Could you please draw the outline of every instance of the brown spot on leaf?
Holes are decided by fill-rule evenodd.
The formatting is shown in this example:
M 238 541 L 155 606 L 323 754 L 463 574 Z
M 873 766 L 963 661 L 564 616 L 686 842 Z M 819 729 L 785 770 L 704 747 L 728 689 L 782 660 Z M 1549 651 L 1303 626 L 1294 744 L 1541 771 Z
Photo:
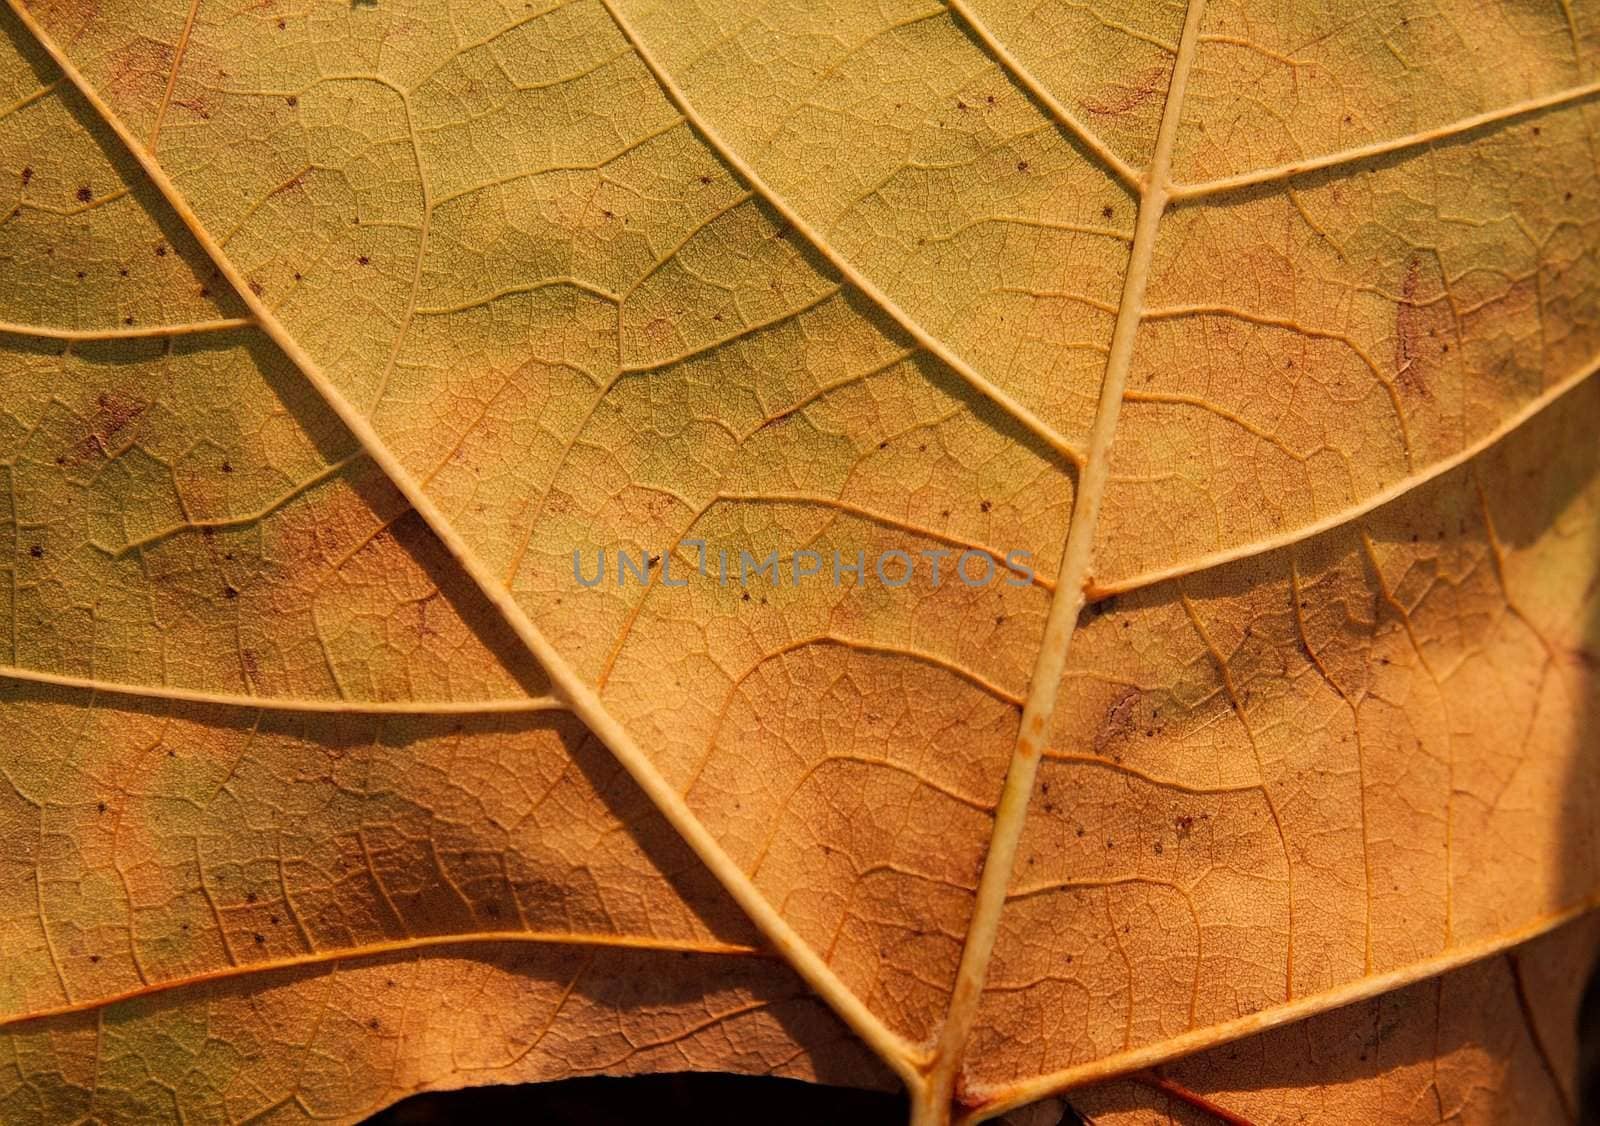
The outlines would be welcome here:
M 1129 686 L 1118 695 L 1107 708 L 1093 741 L 1093 752 L 1097 755 L 1105 756 L 1113 745 L 1133 734 L 1137 728 L 1137 708 L 1141 694 L 1138 688 Z
M 109 457 L 118 444 L 117 438 L 136 424 L 150 406 L 144 400 L 116 391 L 100 393 L 96 400 L 96 412 L 87 434 L 66 453 L 57 458 L 57 465 L 81 465 L 99 456 Z
M 75 193 L 77 199 L 81 202 L 87 203 L 91 201 L 93 197 L 93 193 L 91 187 L 87 186 L 80 186 Z
M 1092 97 L 1080 99 L 1079 104 L 1090 113 L 1103 116 L 1112 116 L 1130 113 L 1154 97 L 1165 88 L 1168 71 L 1166 67 L 1158 65 L 1146 69 L 1128 81 L 1116 80 L 1103 84 Z
M 1426 399 L 1432 399 L 1429 382 L 1442 354 L 1440 334 L 1449 327 L 1442 322 L 1442 315 L 1417 299 L 1421 281 L 1421 261 L 1414 256 L 1408 260 L 1396 311 L 1394 360 L 1397 382 L 1401 389 Z

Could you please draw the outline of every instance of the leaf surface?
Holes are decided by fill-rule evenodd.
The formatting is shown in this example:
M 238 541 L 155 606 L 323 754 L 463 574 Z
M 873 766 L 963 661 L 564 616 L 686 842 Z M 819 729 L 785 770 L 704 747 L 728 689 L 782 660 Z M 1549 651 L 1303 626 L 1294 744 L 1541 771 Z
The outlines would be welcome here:
M 5 1001 L 19 1114 L 110 1114 L 355 1116 L 417 1088 L 685 1065 L 908 1084 L 920 1120 L 989 1112 L 1375 994 L 1523 942 L 1586 908 L 1595 894 L 1594 674 L 1600 517 L 1595 12 L 1580 3 L 1482 14 L 1471 4 L 1332 16 L 1213 3 L 1109 13 L 1069 4 L 395 3 L 252 7 L 64 1 L 11 6 L 0 64 L 0 326 L 10 649 L 4 672 Z M 730 585 L 694 572 L 691 541 L 749 553 L 1028 552 L 993 582 Z M 653 582 L 579 587 L 571 560 L 599 549 L 649 554 Z M 175 1051 L 169 1024 L 230 1029 Z M 97 1027 L 110 1013 L 126 1039 L 54 1044 Z M 408 1000 L 362 1015 L 391 977 Z M 122 1059 L 126 1075 L 49 1061 Z

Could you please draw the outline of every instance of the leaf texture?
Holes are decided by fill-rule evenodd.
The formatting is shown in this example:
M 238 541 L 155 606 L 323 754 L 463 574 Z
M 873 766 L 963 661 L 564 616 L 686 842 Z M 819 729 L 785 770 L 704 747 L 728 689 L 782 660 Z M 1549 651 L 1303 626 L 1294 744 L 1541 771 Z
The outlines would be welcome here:
M 1492 959 L 1449 972 L 1435 979 L 1192 1057 L 1156 1072 L 1070 1095 L 1071 1114 L 1101 1126 L 1157 1122 L 1216 1126 L 1218 1122 L 1263 1124 L 1314 1121 L 1424 1123 L 1576 1120 L 1571 1068 L 1578 1055 L 1573 1041 L 1581 987 L 1591 967 L 1595 935 L 1592 920 L 1565 927 Z M 1060 1121 L 1067 1108 L 1052 1098 L 1005 1116 L 1011 1126 Z
M 1300 1016 L 1313 1043 L 1362 1005 L 1421 1013 L 1431 978 L 1504 994 L 1503 952 L 1583 912 L 1596 896 L 1595 681 L 1600 534 L 1599 13 L 1589 3 L 1380 5 L 891 3 L 261 3 L 14 0 L 0 19 L 0 552 L 12 581 L 0 587 L 0 948 L 1 1104 L 8 1119 L 356 1118 L 414 1089 L 692 1066 L 908 1087 L 919 1122 L 977 1118 L 1190 1053 L 1208 1091 L 1247 1086 L 1250 1058 L 1214 1046 Z M 752 553 L 1028 552 L 995 582 L 725 584 L 693 570 L 692 540 Z M 649 553 L 653 582 L 579 587 L 573 551 Z M 1282 1088 L 1311 1078 L 1317 1053 L 1285 1059 Z

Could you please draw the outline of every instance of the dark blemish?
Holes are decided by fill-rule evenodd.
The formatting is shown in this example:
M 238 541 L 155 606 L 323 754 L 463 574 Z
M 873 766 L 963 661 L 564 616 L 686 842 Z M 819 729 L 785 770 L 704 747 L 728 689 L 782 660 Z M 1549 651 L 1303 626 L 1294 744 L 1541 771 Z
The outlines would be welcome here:
M 1082 826 L 1078 826 L 1075 830 L 1075 835 L 1080 838 L 1084 837 L 1086 831 Z
M 959 111 L 964 112 L 968 110 L 969 106 L 961 99 L 956 99 L 955 106 Z
M 1193 830 L 1194 819 L 1192 815 L 1184 814 L 1174 818 L 1173 824 L 1179 840 L 1187 839 Z
M 1096 755 L 1105 755 L 1113 745 L 1132 734 L 1135 728 L 1135 714 L 1140 696 L 1139 689 L 1129 686 L 1107 708 L 1093 742 L 1093 750 Z
M 1421 264 L 1418 258 L 1412 257 L 1407 264 L 1395 317 L 1395 333 L 1396 339 L 1393 360 L 1396 371 L 1396 380 L 1402 388 L 1428 399 L 1432 398 L 1423 376 L 1423 368 L 1429 358 L 1425 354 L 1428 314 L 1416 300 L 1420 279 Z
M 1114 208 L 1108 205 L 1102 208 L 1101 214 L 1104 219 L 1109 220 L 1114 217 Z
M 135 323 L 133 316 L 129 315 L 124 317 L 123 322 L 125 326 L 131 326 Z
M 708 185 L 712 183 L 712 177 L 707 174 L 703 174 L 697 178 L 702 185 Z
M 25 187 L 30 183 L 34 173 L 31 166 L 25 166 L 21 172 L 21 184 Z
M 1109 850 L 1115 849 L 1115 844 L 1113 839 L 1107 838 L 1105 847 Z
M 1161 841 L 1156 841 L 1153 846 L 1154 855 L 1162 855 L 1164 851 L 1164 847 Z
M 269 917 L 269 924 L 276 926 L 280 924 L 281 921 L 279 916 L 275 914 L 271 914 Z
M 30 547 L 29 552 L 30 556 L 36 559 L 43 558 L 45 551 L 41 544 L 35 544 Z
M 99 813 L 104 814 L 108 810 L 107 802 L 101 801 L 97 803 L 97 809 Z
M 294 95 L 291 95 L 286 98 L 286 104 L 292 108 L 298 106 L 298 97 Z
M 1532 134 L 1535 136 L 1540 136 L 1542 131 L 1540 126 L 1536 125 L 1532 127 Z
M 941 517 L 948 518 L 951 514 L 950 509 L 941 510 Z
M 1114 82 L 1103 84 L 1100 98 L 1094 101 L 1080 99 L 1079 104 L 1090 113 L 1098 115 L 1119 115 L 1133 110 L 1156 95 L 1166 84 L 1168 73 L 1164 67 L 1158 65 L 1147 69 L 1137 76 L 1132 83 Z
M 281 18 L 276 21 L 276 28 L 281 31 L 286 29 L 287 24 L 285 19 Z
M 1005 615 L 996 615 L 995 620 L 995 625 L 1000 625 L 1004 623 L 1005 619 Z
M 76 197 L 79 201 L 87 203 L 92 200 L 93 196 L 92 189 L 88 186 L 82 186 L 76 190 Z
M 1021 173 L 1027 173 L 1029 170 L 1029 162 L 1025 160 L 1019 160 L 1016 165 L 1016 169 Z
M 367 255 L 362 255 L 357 258 L 358 265 L 365 266 L 370 265 L 370 259 Z
M 1570 202 L 1573 198 L 1573 193 L 1569 190 L 1564 193 L 1563 198 L 1563 202 Z
M 230 600 L 236 599 L 238 596 L 238 590 L 230 585 L 226 585 L 223 591 L 224 597 Z
M 879 442 L 878 449 L 883 450 L 888 448 L 889 444 L 890 443 L 886 440 Z
M 200 297 L 205 298 L 210 296 L 210 291 L 209 287 L 202 286 L 198 292 Z
M 992 502 L 986 499 L 981 501 L 979 505 L 980 511 L 986 513 L 990 511 L 992 507 Z
M 380 1021 L 376 1018 L 371 1018 L 367 1023 L 368 1028 L 375 1031 L 380 1028 Z
M 80 270 L 75 272 L 75 276 L 78 280 L 82 280 L 86 278 L 86 271 Z
M 87 957 L 91 964 L 98 964 L 101 959 L 101 956 L 97 954 L 91 954 Z
M 602 209 L 603 216 L 607 219 L 611 219 L 615 217 L 614 212 L 609 209 Z
M 163 244 L 157 244 L 154 249 L 155 257 L 165 257 L 167 254 L 167 247 Z
M 265 291 L 263 286 L 255 280 L 248 281 L 248 287 L 252 293 L 259 298 L 264 296 Z
M 303 280 L 301 272 L 295 272 L 293 275 L 293 281 L 299 282 Z
M 129 276 L 129 271 L 127 267 L 123 267 L 119 269 L 119 277 L 124 277 L 124 278 Z
M 385 988 L 391 988 L 395 987 L 396 983 L 393 978 L 385 979 L 384 984 Z
M 918 452 L 926 452 L 927 447 L 925 443 L 920 443 L 917 448 Z
M 245 899 L 248 904 L 255 904 L 258 900 L 258 893 L 251 891 L 246 894 Z
M 774 228 L 773 237 L 780 240 L 786 239 L 789 234 L 789 228 L 787 224 L 779 224 Z
M 751 594 L 747 591 L 742 593 L 742 601 L 747 602 L 751 601 Z
M 253 935 L 253 939 L 256 944 L 265 944 L 266 940 L 265 936 L 259 932 L 255 932 Z

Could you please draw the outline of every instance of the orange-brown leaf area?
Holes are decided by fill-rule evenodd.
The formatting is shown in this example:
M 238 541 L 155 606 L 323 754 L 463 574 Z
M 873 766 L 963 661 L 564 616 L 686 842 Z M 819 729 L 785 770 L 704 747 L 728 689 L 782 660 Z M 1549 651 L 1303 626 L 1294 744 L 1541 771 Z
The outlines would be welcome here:
M 1576 1121 L 1577 1098 L 1572 1074 L 1580 993 L 1591 967 L 1596 936 L 1595 921 L 1586 918 L 1498 956 L 1377 997 L 1112 1083 L 1068 1094 L 1065 1103 L 1048 1099 L 1004 1116 L 1008 1126 L 1056 1125 L 1068 1111 L 1097 1126 L 1218 1126 L 1229 1122 L 1260 1126 L 1312 1122 L 1372 1122 L 1411 1126 L 1484 1123 Z
M 1101 1122 L 1205 1121 L 1207 1102 L 1249 1122 L 1556 1120 L 1571 1110 L 1569 1010 L 1596 936 L 1579 918 L 1600 898 L 1600 8 L 1592 0 L 1348 3 L 1050 0 L 4 0 L 0 34 L 0 1121 L 355 1120 L 415 1090 L 691 1068 L 906 1088 L 918 1125 L 1051 1112 L 1061 1091 Z M 718 552 L 781 560 L 772 575 L 720 578 Z M 983 583 L 952 576 L 964 551 L 1003 561 Z M 888 555 L 916 562 L 902 583 L 873 566 Z

